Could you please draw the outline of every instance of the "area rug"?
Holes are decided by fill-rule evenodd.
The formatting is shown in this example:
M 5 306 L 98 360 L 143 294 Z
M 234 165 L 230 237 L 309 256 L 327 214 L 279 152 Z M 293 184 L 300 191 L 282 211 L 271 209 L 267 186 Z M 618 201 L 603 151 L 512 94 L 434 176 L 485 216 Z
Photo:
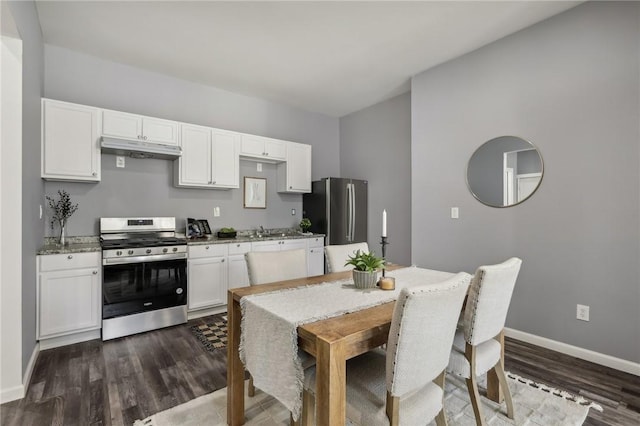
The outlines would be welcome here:
M 602 411 L 601 407 L 582 398 L 521 377 L 511 373 L 507 373 L 509 385 L 513 397 L 515 409 L 515 421 L 506 418 L 506 404 L 498 405 L 484 398 L 482 399 L 485 418 L 488 425 L 559 426 L 582 425 L 588 414 L 590 407 Z M 226 387 L 136 422 L 133 426 L 175 426 L 226 425 Z M 267 394 L 257 391 L 253 398 L 247 397 L 245 385 L 245 413 L 247 425 L 289 425 L 289 413 L 283 405 Z M 445 404 L 449 425 L 463 426 L 476 424 L 464 380 L 454 376 L 447 376 Z M 361 426 L 348 421 L 348 425 Z M 435 425 L 434 421 L 428 425 Z
M 218 317 L 204 324 L 192 326 L 191 330 L 208 351 L 212 351 L 225 348 L 227 344 L 227 324 L 226 317 Z

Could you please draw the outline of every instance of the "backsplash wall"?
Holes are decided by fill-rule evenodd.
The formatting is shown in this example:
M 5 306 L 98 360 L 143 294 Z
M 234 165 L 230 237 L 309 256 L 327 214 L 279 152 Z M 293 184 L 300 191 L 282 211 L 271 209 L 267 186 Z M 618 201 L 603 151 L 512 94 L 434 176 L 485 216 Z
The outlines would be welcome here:
M 96 184 L 63 182 L 45 182 L 45 194 L 57 198 L 57 191 L 62 188 L 69 193 L 73 202 L 79 204 L 79 210 L 68 220 L 67 235 L 99 235 L 99 217 L 176 216 L 178 230 L 184 231 L 184 221 L 189 217 L 208 220 L 212 230 L 229 226 L 239 229 L 250 229 L 262 226 L 269 228 L 297 226 L 301 218 L 302 196 L 298 194 L 281 194 L 276 192 L 276 165 L 262 162 L 262 172 L 256 172 L 256 162 L 240 160 L 240 189 L 220 190 L 178 188 L 173 186 L 173 161 L 163 160 L 125 158 L 125 168 L 116 168 L 116 156 L 102 154 L 102 181 Z M 243 204 L 243 176 L 267 178 L 267 209 L 244 209 Z M 46 206 L 45 212 L 46 236 L 54 236 L 58 234 L 57 224 L 53 231 L 49 225 L 52 211 Z M 213 210 L 217 205 L 221 211 L 220 217 L 213 217 Z M 296 215 L 292 216 L 291 209 L 296 209 Z

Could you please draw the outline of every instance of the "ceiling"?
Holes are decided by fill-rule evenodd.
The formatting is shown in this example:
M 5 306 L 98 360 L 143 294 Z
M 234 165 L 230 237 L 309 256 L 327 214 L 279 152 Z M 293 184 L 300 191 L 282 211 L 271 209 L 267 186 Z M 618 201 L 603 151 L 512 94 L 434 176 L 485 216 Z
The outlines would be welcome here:
M 570 8 L 580 2 L 540 1 L 348 2 L 273 2 L 99 1 L 37 1 L 37 7 L 45 43 L 64 47 L 114 61 L 234 92 L 261 98 L 336 117 L 340 117 L 407 91 L 413 75 L 471 51 Z

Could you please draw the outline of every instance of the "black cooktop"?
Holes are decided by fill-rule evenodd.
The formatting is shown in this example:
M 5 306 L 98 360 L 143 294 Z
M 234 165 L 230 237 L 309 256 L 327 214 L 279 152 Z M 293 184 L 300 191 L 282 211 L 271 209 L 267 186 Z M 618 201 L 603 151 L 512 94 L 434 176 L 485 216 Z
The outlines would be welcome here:
M 186 238 L 169 237 L 140 236 L 142 237 L 135 237 L 120 239 L 101 239 L 101 245 L 103 249 L 133 248 L 146 247 L 173 246 L 176 245 L 186 245 Z

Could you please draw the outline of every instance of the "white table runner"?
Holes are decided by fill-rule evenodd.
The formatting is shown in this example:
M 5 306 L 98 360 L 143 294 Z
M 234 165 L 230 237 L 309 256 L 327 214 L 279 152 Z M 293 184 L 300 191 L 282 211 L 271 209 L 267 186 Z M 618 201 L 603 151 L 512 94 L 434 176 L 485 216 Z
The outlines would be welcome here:
M 388 272 L 386 275 L 396 277 L 396 289 L 392 291 L 383 291 L 377 288 L 364 290 L 354 288 L 353 279 L 347 279 L 243 297 L 240 302 L 242 312 L 240 349 L 240 358 L 252 376 L 256 387 L 276 398 L 292 412 L 294 419 L 298 420 L 301 410 L 304 373 L 298 353 L 297 326 L 372 307 L 395 300 L 402 288 L 424 284 L 435 284 L 452 277 L 451 273 L 412 267 Z

